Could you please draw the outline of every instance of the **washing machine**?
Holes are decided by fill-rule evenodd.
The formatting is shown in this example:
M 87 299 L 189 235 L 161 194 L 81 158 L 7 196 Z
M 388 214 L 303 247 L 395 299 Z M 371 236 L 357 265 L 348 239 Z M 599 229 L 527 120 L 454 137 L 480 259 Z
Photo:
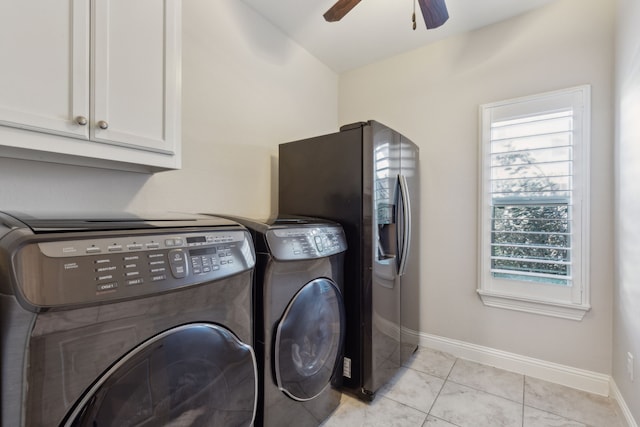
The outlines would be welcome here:
M 248 426 L 254 423 L 257 409 L 257 362 L 253 346 L 253 276 L 256 255 L 247 229 L 230 220 L 198 215 L 145 216 L 126 214 L 36 214 L 0 213 L 0 285 L 1 425 L 6 427 L 89 426 Z
M 317 426 L 337 408 L 341 399 L 342 360 L 346 321 L 343 300 L 343 268 L 346 240 L 342 227 L 336 223 L 310 218 L 281 218 L 258 220 L 237 217 L 232 219 L 244 225 L 252 235 L 256 250 L 256 337 L 255 346 L 258 357 L 260 376 L 259 408 L 256 424 L 268 427 L 294 426 L 298 427 Z

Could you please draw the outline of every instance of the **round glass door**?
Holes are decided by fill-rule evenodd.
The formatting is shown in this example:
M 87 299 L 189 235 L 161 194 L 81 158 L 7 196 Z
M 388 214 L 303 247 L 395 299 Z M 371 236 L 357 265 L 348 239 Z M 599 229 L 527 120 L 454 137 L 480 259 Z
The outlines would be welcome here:
M 214 324 L 198 323 L 185 325 L 168 330 L 146 341 L 127 354 L 104 373 L 73 409 L 65 424 L 70 427 L 98 426 L 102 427 L 191 426 L 250 426 L 255 416 L 257 392 L 257 376 L 255 355 L 252 348 L 238 340 L 229 330 Z
M 291 301 L 278 325 L 275 340 L 275 367 L 277 386 L 284 392 L 295 400 L 304 401 L 313 399 L 329 386 L 340 357 L 345 331 L 345 317 L 343 300 L 340 291 L 334 282 L 323 278 L 311 281 L 300 290 Z

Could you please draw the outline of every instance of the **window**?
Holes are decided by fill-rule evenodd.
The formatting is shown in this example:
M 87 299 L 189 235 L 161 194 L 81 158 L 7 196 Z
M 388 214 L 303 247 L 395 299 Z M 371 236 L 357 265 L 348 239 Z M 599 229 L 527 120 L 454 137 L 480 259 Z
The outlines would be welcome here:
M 589 308 L 588 267 L 588 230 L 590 86 L 582 86 L 565 90 L 484 105 L 480 107 L 481 122 L 480 239 L 480 276 L 478 293 L 487 305 L 580 320 Z

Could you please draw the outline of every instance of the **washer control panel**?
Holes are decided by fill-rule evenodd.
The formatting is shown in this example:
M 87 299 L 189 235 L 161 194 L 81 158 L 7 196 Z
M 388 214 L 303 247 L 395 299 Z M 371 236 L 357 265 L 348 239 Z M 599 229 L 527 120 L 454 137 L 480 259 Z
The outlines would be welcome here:
M 266 236 L 267 242 L 272 255 L 279 260 L 296 260 L 322 258 L 344 252 L 347 248 L 346 238 L 342 227 L 338 226 L 310 225 L 309 226 L 274 228 L 267 231 Z
M 255 264 L 255 255 L 249 234 L 242 229 L 165 234 L 138 234 L 134 236 L 42 241 L 26 244 L 18 252 L 16 258 L 17 282 L 28 303 L 41 307 L 50 307 L 106 301 L 163 292 L 177 288 L 214 281 L 252 269 Z

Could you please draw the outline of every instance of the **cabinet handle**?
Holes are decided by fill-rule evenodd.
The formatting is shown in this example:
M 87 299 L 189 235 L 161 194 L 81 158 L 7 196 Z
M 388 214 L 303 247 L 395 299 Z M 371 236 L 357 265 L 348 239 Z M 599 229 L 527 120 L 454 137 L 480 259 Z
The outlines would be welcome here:
M 77 116 L 75 119 L 75 121 L 78 125 L 83 126 L 85 126 L 88 122 L 87 118 L 83 116 Z
M 108 127 L 108 123 L 106 121 L 102 120 L 97 123 L 99 128 L 102 129 L 107 129 Z

